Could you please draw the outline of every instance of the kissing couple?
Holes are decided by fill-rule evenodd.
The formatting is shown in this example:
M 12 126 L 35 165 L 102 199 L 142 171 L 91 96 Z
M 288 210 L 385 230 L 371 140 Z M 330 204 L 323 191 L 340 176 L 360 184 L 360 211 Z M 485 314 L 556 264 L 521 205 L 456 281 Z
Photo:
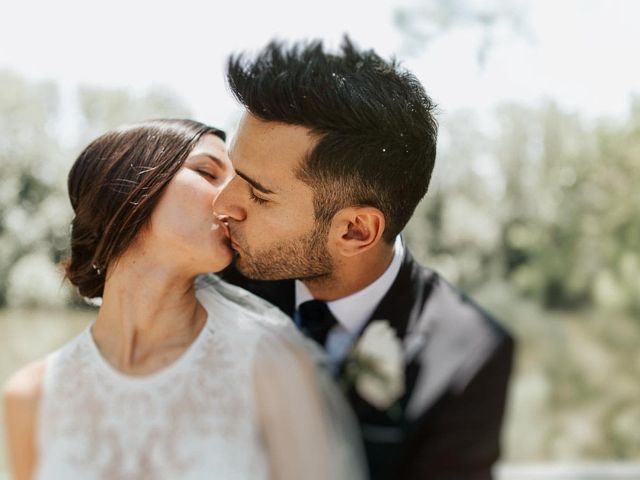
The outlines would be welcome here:
M 506 330 L 469 298 L 414 259 L 400 234 L 428 189 L 436 154 L 435 106 L 416 77 L 394 61 L 358 48 L 346 36 L 338 51 L 328 51 L 320 41 L 287 44 L 272 42 L 254 56 L 231 55 L 226 69 L 229 88 L 245 110 L 227 155 L 223 131 L 189 120 L 158 120 L 117 128 L 94 140 L 77 158 L 67 178 L 74 215 L 66 276 L 83 297 L 102 299 L 96 319 L 85 331 L 45 359 L 24 367 L 9 380 L 4 393 L 11 465 L 16 479 L 312 479 L 488 479 L 500 452 L 500 433 L 515 342 Z

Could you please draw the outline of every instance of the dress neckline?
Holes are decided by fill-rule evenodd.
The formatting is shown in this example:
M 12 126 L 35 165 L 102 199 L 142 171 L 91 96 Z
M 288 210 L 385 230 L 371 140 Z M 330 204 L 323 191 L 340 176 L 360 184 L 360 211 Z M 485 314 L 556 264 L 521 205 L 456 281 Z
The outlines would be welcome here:
M 177 372 L 181 370 L 183 366 L 201 350 L 204 340 L 212 326 L 211 314 L 205 305 L 202 305 L 207 314 L 204 324 L 196 337 L 193 341 L 174 361 L 151 373 L 140 375 L 136 375 L 125 373 L 119 370 L 107 361 L 98 347 L 92 332 L 94 323 L 87 327 L 84 332 L 85 342 L 88 346 L 91 354 L 99 368 L 107 375 L 121 382 L 134 386 L 145 386 L 163 381 L 164 379 L 172 376 Z

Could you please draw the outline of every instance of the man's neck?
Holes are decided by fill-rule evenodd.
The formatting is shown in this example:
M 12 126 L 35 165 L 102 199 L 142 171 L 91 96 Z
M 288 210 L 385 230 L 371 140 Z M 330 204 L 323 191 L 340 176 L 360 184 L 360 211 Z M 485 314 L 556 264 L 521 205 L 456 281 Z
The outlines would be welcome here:
M 359 256 L 340 259 L 331 275 L 319 279 L 303 280 L 304 284 L 316 300 L 333 301 L 353 294 L 365 288 L 379 278 L 387 269 L 391 263 L 394 253 L 394 245 L 382 244 L 375 250 L 365 252 Z

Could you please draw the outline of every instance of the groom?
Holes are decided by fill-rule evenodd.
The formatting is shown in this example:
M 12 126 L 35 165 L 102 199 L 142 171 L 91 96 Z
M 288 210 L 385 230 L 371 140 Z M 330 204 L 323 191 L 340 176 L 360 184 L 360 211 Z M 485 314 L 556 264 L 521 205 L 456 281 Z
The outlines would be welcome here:
M 227 77 L 232 93 L 246 109 L 229 153 L 237 174 L 216 200 L 215 211 L 227 217 L 233 247 L 237 253 L 235 266 L 224 278 L 262 296 L 290 315 L 302 330 L 325 348 L 341 380 L 349 386 L 348 396 L 359 420 L 373 479 L 488 479 L 500 452 L 500 434 L 514 346 L 511 336 L 489 315 L 433 271 L 415 262 L 400 234 L 428 187 L 436 154 L 437 125 L 433 115 L 434 105 L 416 78 L 393 61 L 384 60 L 371 50 L 359 50 L 346 37 L 339 52 L 328 52 L 319 41 L 288 46 L 273 42 L 252 58 L 240 55 L 229 58 Z

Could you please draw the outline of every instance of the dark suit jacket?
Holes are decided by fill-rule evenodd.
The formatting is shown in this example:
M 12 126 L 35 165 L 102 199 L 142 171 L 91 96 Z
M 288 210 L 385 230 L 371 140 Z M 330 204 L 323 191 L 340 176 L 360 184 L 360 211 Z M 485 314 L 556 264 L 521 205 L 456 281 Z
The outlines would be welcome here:
M 419 265 L 407 251 L 397 278 L 369 320 L 387 319 L 403 343 L 408 358 L 406 366 L 406 392 L 400 403 L 402 413 L 393 415 L 376 410 L 353 391 L 349 392 L 349 399 L 359 419 L 372 479 L 491 479 L 491 469 L 500 452 L 500 437 L 507 387 L 511 370 L 514 342 L 510 334 L 490 316 L 436 273 Z M 294 282 L 290 280 L 269 282 L 249 280 L 231 269 L 223 275 L 226 280 L 241 286 L 269 301 L 291 316 L 295 308 Z

